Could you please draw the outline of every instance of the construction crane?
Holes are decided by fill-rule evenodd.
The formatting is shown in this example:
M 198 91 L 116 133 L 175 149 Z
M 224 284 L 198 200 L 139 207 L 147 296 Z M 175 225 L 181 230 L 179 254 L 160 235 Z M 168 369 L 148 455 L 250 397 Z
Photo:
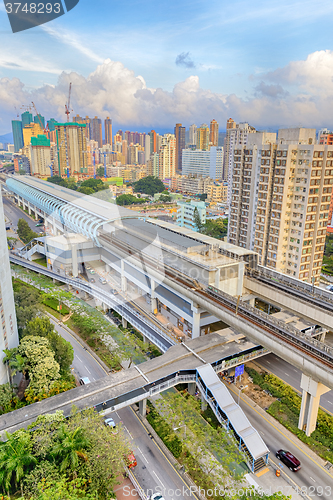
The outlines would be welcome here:
M 38 120 L 40 126 L 43 131 L 43 132 L 46 136 L 49 131 L 48 127 L 48 123 L 46 126 L 46 128 L 43 124 L 42 119 L 41 121 L 41 116 L 38 112 L 34 103 L 34 102 L 31 103 L 32 105 Z
M 69 122 L 69 117 L 71 112 L 70 107 L 71 91 L 72 82 L 71 84 L 70 82 L 69 86 L 68 101 L 66 105 L 65 103 L 65 113 L 67 116 L 67 122 Z

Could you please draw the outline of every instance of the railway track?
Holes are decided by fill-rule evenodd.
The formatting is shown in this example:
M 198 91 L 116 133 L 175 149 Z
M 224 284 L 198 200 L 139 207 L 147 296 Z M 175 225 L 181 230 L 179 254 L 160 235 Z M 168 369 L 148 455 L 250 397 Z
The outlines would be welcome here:
M 308 337 L 297 330 L 241 301 L 237 306 L 237 299 L 211 287 L 202 287 L 196 280 L 173 268 L 167 265 L 163 264 L 164 273 L 171 281 L 175 281 L 182 286 L 191 288 L 194 294 L 197 294 L 206 300 L 212 300 L 215 305 L 222 306 L 230 312 L 236 315 L 252 325 L 263 330 L 271 335 L 288 344 L 314 359 L 318 360 L 330 369 L 333 369 L 333 349 L 315 339 Z M 146 259 L 136 253 L 126 243 L 117 241 L 112 237 L 112 241 L 107 241 L 117 247 L 130 256 L 139 260 L 144 269 L 149 272 L 148 267 L 154 267 L 155 270 L 160 270 L 161 264 L 152 258 Z

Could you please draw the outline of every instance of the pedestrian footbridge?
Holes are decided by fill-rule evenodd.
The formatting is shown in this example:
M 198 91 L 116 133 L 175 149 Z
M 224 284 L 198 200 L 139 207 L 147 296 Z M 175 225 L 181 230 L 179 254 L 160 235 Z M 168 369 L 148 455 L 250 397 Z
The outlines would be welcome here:
M 65 416 L 69 416 L 74 406 L 80 410 L 94 406 L 97 412 L 111 413 L 137 402 L 142 410 L 143 402 L 154 395 L 181 383 L 196 384 L 204 397 L 211 406 L 220 422 L 229 433 L 231 438 L 237 440 L 239 449 L 252 472 L 267 463 L 269 451 L 256 430 L 251 427 L 246 417 L 216 374 L 227 369 L 265 354 L 267 351 L 260 346 L 248 347 L 248 343 L 239 344 L 231 341 L 230 336 L 214 332 L 205 338 L 201 337 L 172 347 L 163 355 L 126 370 L 115 373 L 84 386 L 79 387 L 53 397 L 0 416 L 0 432 L 2 436 L 7 432 L 13 432 L 23 427 L 26 428 L 34 422 L 39 415 L 51 414 L 61 409 Z

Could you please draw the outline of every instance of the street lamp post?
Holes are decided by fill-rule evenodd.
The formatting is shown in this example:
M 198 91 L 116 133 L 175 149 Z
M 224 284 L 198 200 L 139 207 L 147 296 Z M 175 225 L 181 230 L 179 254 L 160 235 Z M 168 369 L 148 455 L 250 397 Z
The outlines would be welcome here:
M 238 391 L 239 389 L 238 396 L 238 404 L 239 406 L 240 399 L 240 395 L 241 391 L 247 388 L 249 386 L 245 385 L 247 386 L 242 387 L 242 390 L 239 386 Z

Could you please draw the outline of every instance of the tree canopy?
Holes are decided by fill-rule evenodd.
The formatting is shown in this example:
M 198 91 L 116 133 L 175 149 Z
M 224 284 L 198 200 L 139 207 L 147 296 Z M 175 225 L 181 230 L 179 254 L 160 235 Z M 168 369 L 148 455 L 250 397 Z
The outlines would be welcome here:
M 219 218 L 217 219 L 210 219 L 206 220 L 206 222 L 203 226 L 200 232 L 205 235 L 213 237 L 213 238 L 222 239 L 227 235 L 228 229 L 228 219 Z
M 116 198 L 116 204 L 122 206 L 130 205 L 135 204 L 140 204 L 144 202 L 141 198 L 139 199 L 136 197 L 130 194 L 122 194 Z
M 31 229 L 28 223 L 25 219 L 21 218 L 18 221 L 18 226 L 17 233 L 20 239 L 25 243 L 27 243 L 33 239 L 38 237 L 38 234 Z
M 154 196 L 154 194 L 163 192 L 165 189 L 165 187 L 163 183 L 159 178 L 152 176 L 147 176 L 134 183 L 133 186 L 134 191 Z

